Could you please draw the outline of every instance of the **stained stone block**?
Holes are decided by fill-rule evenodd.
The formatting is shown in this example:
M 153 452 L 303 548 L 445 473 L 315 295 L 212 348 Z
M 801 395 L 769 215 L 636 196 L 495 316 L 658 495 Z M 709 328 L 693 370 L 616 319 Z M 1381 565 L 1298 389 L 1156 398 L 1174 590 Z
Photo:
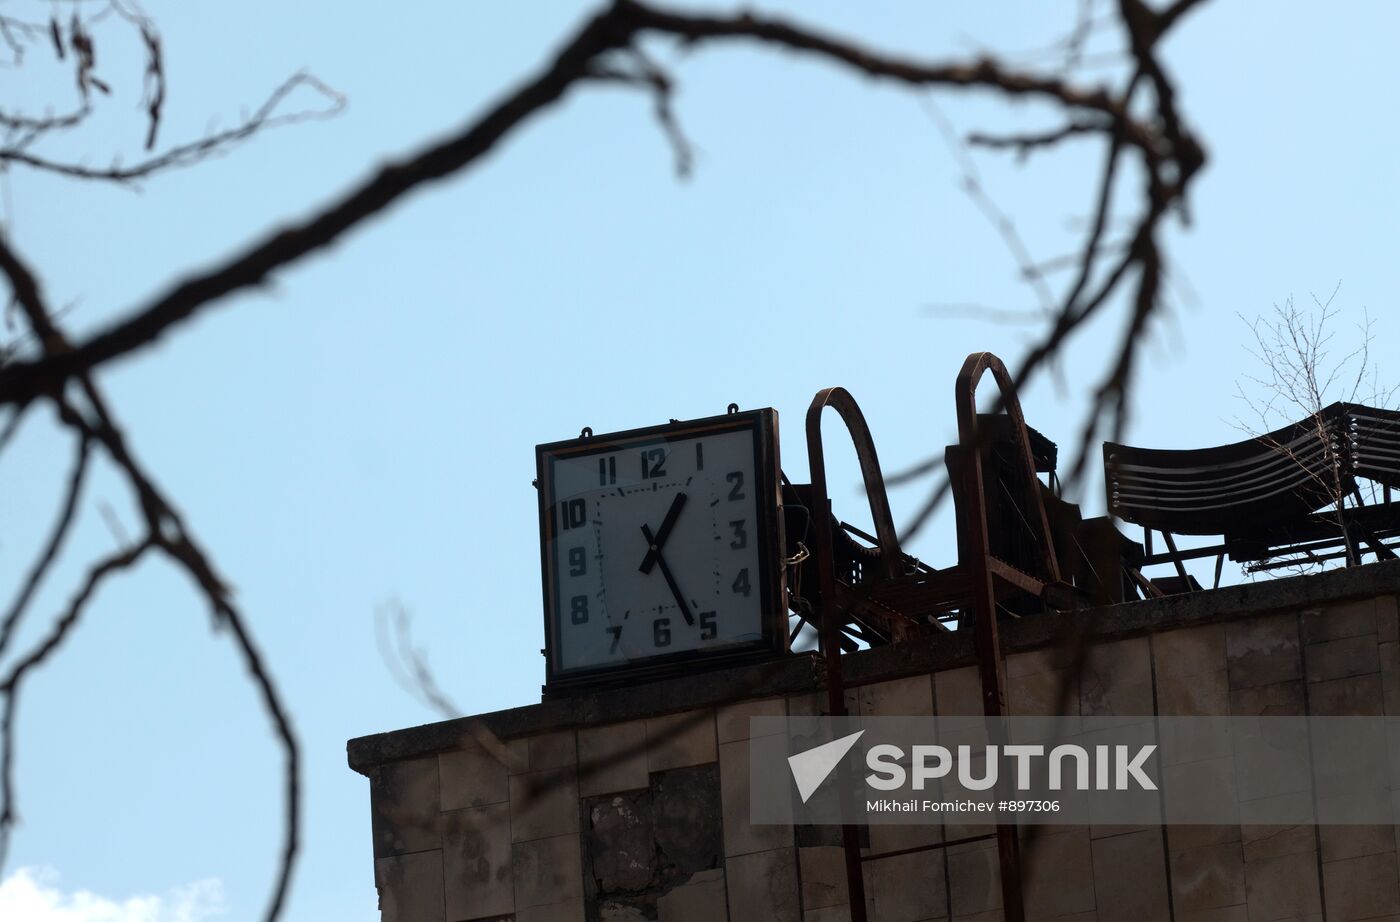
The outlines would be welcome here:
M 726 883 L 724 869 L 717 868 L 695 873 L 685 882 L 663 894 L 657 900 L 658 922 L 724 922 L 728 919 Z
M 506 741 L 508 774 L 519 774 L 529 771 L 529 748 L 530 742 L 528 738 L 517 738 Z
M 925 919 L 942 918 L 948 914 L 948 895 L 942 865 L 937 852 L 917 852 L 911 855 L 903 855 L 866 862 L 866 903 L 874 907 L 873 919 L 877 922 L 920 922 Z
M 1079 702 L 1079 683 L 1069 669 L 1041 672 L 1034 672 L 1007 678 L 1007 696 L 1009 713 L 1016 716 L 1063 716 L 1076 715 L 1074 719 L 1065 721 L 1065 733 L 1077 732 L 1078 723 L 1076 713 Z
M 1246 900 L 1244 852 L 1242 844 L 1237 841 L 1181 850 L 1173 848 L 1171 858 L 1173 905 L 1178 912 L 1192 912 L 1244 905 Z
M 1305 662 L 1308 681 L 1318 681 L 1379 672 L 1378 644 L 1374 633 L 1311 644 L 1305 646 Z
M 1324 825 L 1317 828 L 1320 840 L 1321 856 L 1324 863 L 1345 859 L 1396 851 L 1395 827 L 1390 825 L 1374 825 L 1330 826 Z
M 568 903 L 582 898 L 582 873 L 579 838 L 576 833 L 515 843 L 512 858 L 514 891 L 517 919 L 526 909 Z
M 712 711 L 696 711 L 647 720 L 645 725 L 647 741 L 647 768 L 651 772 L 715 762 L 717 757 L 715 719 Z
M 1279 826 L 1259 826 L 1245 825 L 1240 827 L 1244 855 L 1247 866 L 1264 859 L 1293 854 L 1310 854 L 1316 857 L 1318 840 L 1315 828 L 1311 825 Z
M 439 849 L 376 859 L 375 874 L 382 922 L 444 922 L 443 856 Z
M 869 853 L 881 853 L 934 844 L 943 840 L 943 826 L 934 822 L 929 824 L 881 824 L 868 826 Z M 931 784 L 925 792 L 925 796 L 938 797 L 938 789 Z
M 1059 644 L 1035 650 L 1011 654 L 1005 657 L 1005 671 L 1008 678 L 1020 677 L 1037 673 L 1063 670 L 1073 665 L 1076 651 L 1073 646 Z
M 1276 684 L 1239 689 L 1230 692 L 1230 717 L 1279 716 L 1306 716 L 1304 683 L 1300 681 L 1290 681 Z
M 1231 843 L 1240 844 L 1242 840 L 1241 827 L 1237 825 L 1172 825 L 1166 828 L 1169 853 L 1174 854 L 1194 849 Z
M 718 708 L 716 715 L 717 742 L 721 744 L 750 738 L 750 717 L 782 717 L 787 715 L 785 699 L 773 698 L 744 702 Z
M 984 712 L 982 704 L 980 678 L 976 667 L 969 666 L 935 673 L 934 678 L 936 711 L 939 716 L 981 716 Z
M 441 809 L 445 811 L 505 802 L 509 799 L 508 766 L 480 746 L 473 745 L 461 750 L 442 754 L 438 757 L 441 788 Z
M 1400 617 L 1397 617 L 1397 600 L 1395 596 L 1381 596 L 1375 600 L 1376 610 L 1378 640 L 1384 643 L 1400 641 Z
M 1305 852 L 1246 861 L 1246 894 L 1251 922 L 1270 922 L 1322 914 L 1316 852 Z
M 918 675 L 910 677 L 861 686 L 856 690 L 860 715 L 868 717 L 933 716 L 933 688 L 928 675 Z
M 955 846 L 948 850 L 946 858 L 950 890 L 950 902 L 953 918 L 963 918 L 1000 910 L 1002 906 L 999 857 L 996 842 L 992 840 Z
M 638 721 L 580 730 L 578 734 L 579 788 L 581 795 L 587 796 L 647 788 L 648 784 L 646 729 L 645 721 Z
M 846 904 L 848 891 L 843 847 L 835 846 L 800 847 L 799 852 L 803 909 L 809 910 Z
M 513 840 L 517 842 L 568 833 L 576 834 L 579 830 L 579 795 L 573 768 L 555 769 L 510 776 L 510 806 Z
M 1383 709 L 1386 716 L 1400 716 L 1400 643 L 1386 641 L 1378 646 L 1383 692 Z
M 818 716 L 830 714 L 827 693 L 820 692 L 790 697 L 787 701 L 787 713 L 792 716 Z M 849 688 L 845 690 L 844 699 L 847 714 L 859 714 L 859 707 L 856 688 Z
M 438 759 L 434 757 L 389 763 L 376 767 L 371 775 L 372 830 L 375 858 L 441 848 Z
M 1158 678 L 1209 674 L 1226 668 L 1226 648 L 1224 627 L 1218 624 L 1167 631 L 1151 636 L 1151 644 L 1155 671 Z
M 1400 887 L 1397 883 L 1396 855 L 1392 851 L 1379 854 L 1323 863 L 1323 878 L 1328 922 L 1350 922 L 1400 914 Z
M 1163 769 L 1164 775 L 1163 787 L 1166 791 L 1188 792 L 1194 802 L 1193 808 L 1212 819 L 1218 818 L 1223 824 L 1238 822 L 1237 766 L 1234 756 L 1223 757 L 1167 766 Z M 1251 779 L 1244 778 L 1245 784 L 1251 783 Z
M 946 840 L 959 840 L 979 836 L 995 834 L 996 829 L 995 825 L 970 823 L 945 822 L 943 833 Z
M 1098 920 L 1105 922 L 1167 922 L 1170 918 L 1163 844 L 1160 828 L 1150 829 L 1094 840 L 1092 844 L 1094 875 L 1094 887 Z
M 1176 922 L 1250 922 L 1247 903 L 1234 906 L 1194 911 L 1175 911 Z
M 849 908 L 845 905 L 805 910 L 802 917 L 802 922 L 850 922 L 851 917 Z
M 688 877 L 700 871 L 721 868 L 723 863 L 722 807 L 718 766 L 714 763 L 657 773 L 651 790 L 656 846 L 666 863 L 662 870 L 662 883 L 668 887 L 676 882 L 675 877 Z
M 1225 626 L 1229 678 L 1231 689 L 1273 684 L 1302 678 L 1302 666 L 1298 640 L 1298 623 L 1296 614 L 1287 613 L 1231 622 Z
M 1383 691 L 1380 674 L 1375 673 L 1368 675 L 1362 675 L 1310 683 L 1308 689 L 1310 713 L 1315 716 L 1382 716 L 1383 700 Z
M 1079 713 L 1085 716 L 1152 716 L 1153 710 L 1152 666 L 1148 640 L 1143 637 L 1091 646 L 1083 672 L 1079 679 Z
M 1322 608 L 1307 609 L 1300 613 L 1300 628 L 1304 643 L 1309 644 L 1368 634 L 1375 635 L 1378 629 L 1378 607 L 1376 599 L 1364 599 Z
M 578 761 L 578 744 L 574 731 L 560 731 L 533 736 L 528 739 L 528 767 L 522 770 L 535 771 L 562 768 L 576 765 Z
M 1095 910 L 1094 876 L 1089 832 L 1086 826 L 1066 827 L 1063 831 L 1043 830 L 1033 852 L 1025 841 L 1027 833 L 1023 833 L 1022 849 L 1025 903 L 1028 919 L 1047 919 Z M 1033 860 L 1027 860 L 1027 854 L 1033 854 Z
M 582 899 L 570 899 L 559 903 L 522 909 L 514 916 L 514 922 L 585 922 L 585 907 Z
M 447 812 L 443 815 L 443 842 L 442 859 L 448 922 L 508 915 L 514 911 L 514 889 L 511 862 L 512 853 L 509 804 L 501 803 Z
M 720 744 L 720 778 L 722 798 L 724 846 L 725 856 L 731 856 L 767 851 L 793 845 L 793 827 L 780 825 L 753 825 L 750 821 L 750 795 L 749 740 Z
M 1164 716 L 1226 716 L 1229 712 L 1229 693 L 1226 670 L 1222 668 L 1214 671 L 1190 675 L 1157 675 L 1157 689 L 1158 713 Z
M 733 922 L 800 922 L 800 895 L 795 848 L 780 848 L 727 858 L 725 875 L 728 894 L 729 919 Z

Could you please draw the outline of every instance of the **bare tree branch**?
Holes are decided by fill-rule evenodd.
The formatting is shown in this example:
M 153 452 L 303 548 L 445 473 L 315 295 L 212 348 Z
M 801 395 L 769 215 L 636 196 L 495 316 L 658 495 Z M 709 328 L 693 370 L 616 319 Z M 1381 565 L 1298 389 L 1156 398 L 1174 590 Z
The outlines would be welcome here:
M 310 74 L 301 73 L 293 76 L 276 89 L 256 112 L 236 127 L 209 135 L 196 141 L 177 146 L 159 155 L 128 167 L 114 165 L 105 169 L 54 161 L 29 153 L 20 147 L 0 148 L 0 163 L 10 163 L 73 178 L 128 183 L 143 179 L 163 170 L 191 165 L 268 129 L 336 115 L 344 108 L 344 97 Z M 299 87 L 311 87 L 331 101 L 331 105 L 323 110 L 308 110 L 278 115 L 276 111 L 287 97 Z M 161 95 L 149 103 L 154 114 L 151 124 L 153 133 L 158 123 Z
M 321 249 L 416 188 L 455 173 L 478 160 L 509 133 L 562 97 L 577 82 L 594 77 L 601 59 L 650 33 L 670 37 L 691 45 L 718 39 L 744 40 L 806 53 L 864 74 L 911 86 L 991 89 L 1013 98 L 1037 98 L 1100 117 L 1112 128 L 1114 148 L 1133 147 L 1156 174 L 1173 173 L 1176 185 L 1157 175 L 1161 207 L 1153 212 L 1153 222 L 1184 190 L 1184 184 L 1203 159 L 1198 146 L 1183 134 L 1176 139 L 1183 149 L 1175 152 L 1152 123 L 1133 119 L 1126 102 L 1103 88 L 1080 88 L 1054 77 L 1008 71 L 989 58 L 972 64 L 923 63 L 874 52 L 776 19 L 747 14 L 719 17 L 667 12 L 627 0 L 619 0 L 589 21 L 544 69 L 464 130 L 398 164 L 389 165 L 310 218 L 272 234 L 225 263 L 187 279 L 172 290 L 65 353 L 26 362 L 14 362 L 0 370 L 0 403 L 23 403 L 90 367 L 150 346 L 173 327 L 231 293 L 263 282 L 270 273 Z M 1174 114 L 1167 123 L 1180 125 Z
M 281 861 L 265 919 L 270 921 L 279 918 L 289 892 L 300 836 L 300 761 L 298 745 L 288 715 L 273 680 L 233 601 L 229 590 L 179 516 L 131 454 L 96 385 L 84 371 L 77 379 L 91 412 L 85 414 L 59 394 L 52 395 L 62 421 L 86 440 L 98 442 L 126 477 L 145 518 L 146 537 L 136 547 L 111 557 L 89 583 L 91 587 L 110 571 L 127 566 L 148 549 L 158 548 L 187 573 L 206 597 L 216 626 L 228 627 L 276 731 L 284 753 L 284 838 Z M 46 355 L 61 354 L 70 347 L 44 305 L 37 280 L 0 235 L 0 269 L 8 278 L 16 299 L 41 342 Z M 6 700 L 6 727 L 12 727 L 17 676 Z M 79 596 L 63 631 L 76 622 L 90 591 Z M 34 663 L 40 662 L 57 644 L 40 646 L 44 652 Z M 12 748 L 6 747 L 6 760 L 12 760 Z
M 75 459 L 63 502 L 48 541 L 28 573 L 16 598 L 0 623 L 0 656 L 6 651 L 27 606 L 55 560 L 69 532 L 79 500 L 90 457 L 90 440 L 84 435 L 78 438 Z
M 151 546 L 148 542 L 112 555 L 93 566 L 81 588 L 45 638 L 28 654 L 18 662 L 0 682 L 0 695 L 4 698 L 3 715 L 0 719 L 0 808 L 0 869 L 5 865 L 11 833 L 18 817 L 13 782 L 13 772 L 15 756 L 14 729 L 19 691 L 22 681 L 30 671 L 45 662 L 64 642 L 78 624 L 87 603 L 106 578 L 133 565 Z

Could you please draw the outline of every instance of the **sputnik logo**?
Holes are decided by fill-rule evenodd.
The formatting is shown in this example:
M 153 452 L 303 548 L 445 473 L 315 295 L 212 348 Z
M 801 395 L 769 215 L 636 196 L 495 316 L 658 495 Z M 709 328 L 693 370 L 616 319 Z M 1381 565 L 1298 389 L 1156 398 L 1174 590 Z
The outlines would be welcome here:
M 788 760 L 802 803 L 806 804 L 812 795 L 853 747 L 865 731 L 856 732 L 789 757 Z

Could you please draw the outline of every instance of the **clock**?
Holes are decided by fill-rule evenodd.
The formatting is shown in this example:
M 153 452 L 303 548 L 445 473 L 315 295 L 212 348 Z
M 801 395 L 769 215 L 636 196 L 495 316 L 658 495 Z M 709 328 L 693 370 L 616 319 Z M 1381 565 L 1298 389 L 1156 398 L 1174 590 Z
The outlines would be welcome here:
M 762 409 L 681 423 L 576 439 L 536 446 L 547 667 L 546 694 L 691 671 L 701 663 L 715 665 L 782 654 L 788 645 L 782 587 L 779 463 L 776 410 Z

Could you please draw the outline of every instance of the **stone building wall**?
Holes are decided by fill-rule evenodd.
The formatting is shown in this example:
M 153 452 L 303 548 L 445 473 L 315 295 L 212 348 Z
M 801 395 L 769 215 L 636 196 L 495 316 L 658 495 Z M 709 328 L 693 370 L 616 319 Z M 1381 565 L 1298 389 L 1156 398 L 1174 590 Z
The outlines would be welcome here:
M 835 922 L 849 918 L 839 830 L 749 825 L 748 717 L 814 714 L 823 700 L 806 659 L 798 658 L 732 673 L 713 673 L 350 741 L 350 765 L 371 779 L 374 869 L 384 920 L 559 922 Z M 1017 715 L 1400 715 L 1400 649 L 1395 592 L 1400 591 L 1400 563 L 1379 565 L 1006 625 L 1009 708 Z M 1024 891 L 1028 919 L 1103 922 L 1400 919 L 1396 827 L 1102 826 L 1047 826 L 1026 834 Z M 866 862 L 867 901 L 872 922 L 1000 919 L 1000 890 L 995 842 L 988 840 Z M 964 636 L 917 648 L 888 648 L 848 656 L 849 707 L 864 716 L 980 714 L 979 682 Z M 992 831 L 950 823 L 940 826 L 870 826 L 868 853 L 883 853 Z M 1163 770 L 1193 773 L 1251 796 L 1251 778 L 1224 751 Z M 1096 640 L 1081 676 L 1070 677 L 1065 629 L 1087 630 Z M 505 750 L 493 756 L 479 741 L 482 726 L 504 741 Z M 1059 699 L 1068 676 L 1068 709 Z

